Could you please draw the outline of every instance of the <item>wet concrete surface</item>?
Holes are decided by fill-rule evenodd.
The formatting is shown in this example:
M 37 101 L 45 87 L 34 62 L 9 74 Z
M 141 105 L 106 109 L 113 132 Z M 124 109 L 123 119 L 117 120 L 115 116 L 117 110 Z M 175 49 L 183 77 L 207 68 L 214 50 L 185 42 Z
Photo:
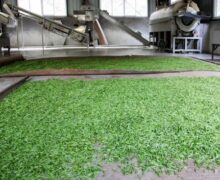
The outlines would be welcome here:
M 212 61 L 212 55 L 209 53 L 178 53 L 174 54 L 170 52 L 165 52 L 156 50 L 153 48 L 151 48 L 143 46 L 109 46 L 105 47 L 106 46 L 102 47 L 49 47 L 45 47 L 44 50 L 40 47 L 36 48 L 21 48 L 19 51 L 16 49 L 13 50 L 12 54 L 16 55 L 17 54 L 22 54 L 23 56 L 26 60 L 47 59 L 59 59 L 63 58 L 96 57 L 113 57 L 134 56 L 142 56 L 146 57 L 153 56 L 160 56 L 183 57 L 187 57 L 195 59 L 197 59 L 209 62 L 219 65 L 220 65 L 220 55 L 215 55 L 215 59 L 216 60 Z
M 45 76 L 58 75 L 62 76 L 69 75 L 121 75 L 140 74 L 156 74 L 161 73 L 168 72 L 170 71 L 141 71 L 123 70 L 92 70 L 74 69 L 47 69 L 45 70 L 37 70 L 22 72 L 16 72 L 5 74 L 1 74 L 0 77 L 11 77 L 30 76 Z M 172 70 L 171 72 L 173 72 Z M 176 72 L 178 72 L 177 70 Z
M 150 78 L 171 77 L 220 77 L 220 71 L 140 71 L 120 70 L 91 70 L 71 69 L 61 69 L 56 70 L 55 69 L 51 70 L 37 70 L 24 72 L 20 72 L 5 74 L 1 74 L 0 77 L 15 77 L 36 76 L 73 76 L 77 78 L 90 79 L 96 79 L 115 78 L 135 78 L 135 77 L 139 78 L 152 77 Z
M 104 165 L 103 168 L 104 169 L 102 173 L 95 179 L 100 180 L 219 180 L 220 178 L 220 168 L 217 168 L 213 171 L 205 169 L 204 168 L 200 169 L 196 167 L 194 161 L 190 160 L 189 162 L 188 160 L 187 166 L 180 172 L 175 175 L 165 175 L 158 176 L 156 173 L 152 172 L 148 172 L 144 173 L 140 172 L 134 173 L 130 175 L 125 175 L 121 173 L 121 168 L 119 164 L 112 164 Z
M 133 79 L 144 78 L 160 78 L 179 77 L 220 77 L 220 71 L 189 71 L 187 72 L 171 72 L 163 73 L 159 73 L 135 74 L 103 74 L 83 75 L 54 75 L 42 76 L 44 75 L 38 76 L 29 76 L 32 81 L 42 81 L 54 79 L 62 80 L 71 79 L 89 80 L 108 79 L 118 79 L 129 78 Z
M 14 77 L 12 78 L 0 78 L 0 99 L 2 99 L 3 98 L 13 90 L 23 83 L 27 78 L 25 77 Z

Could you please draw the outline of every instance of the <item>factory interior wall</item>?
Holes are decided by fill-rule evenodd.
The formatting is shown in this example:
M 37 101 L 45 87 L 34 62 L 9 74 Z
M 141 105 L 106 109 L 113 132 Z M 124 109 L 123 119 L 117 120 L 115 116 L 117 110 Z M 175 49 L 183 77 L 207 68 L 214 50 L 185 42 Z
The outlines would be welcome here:
M 219 37 L 220 31 L 220 19 L 213 19 L 212 21 L 204 23 L 205 27 L 206 28 L 202 29 L 204 35 L 203 40 L 203 42 L 204 52 L 208 52 L 210 53 L 212 49 L 211 46 L 213 43 L 217 43 L 220 44 L 220 35 Z M 195 0 L 199 5 L 202 12 L 203 12 L 207 15 L 212 16 L 215 14 L 213 12 L 214 8 L 214 1 L 212 0 L 207 1 L 201 0 Z M 218 54 L 220 54 L 220 49 L 217 49 L 215 52 Z
M 211 52 L 212 47 L 211 47 L 213 43 L 220 44 L 220 19 L 218 20 L 213 20 L 210 24 L 210 36 L 209 51 Z M 220 54 L 220 48 L 218 48 L 215 52 L 215 53 Z
M 70 16 L 72 15 L 74 10 L 79 10 L 83 0 L 67 0 L 67 5 L 68 9 L 67 7 L 68 13 L 69 17 Z M 99 7 L 99 0 L 90 0 L 91 4 L 96 7 Z
M 203 52 L 207 52 L 207 53 L 211 52 L 211 46 L 210 44 L 212 43 L 211 39 L 211 35 L 213 30 L 212 25 L 212 21 L 202 21 L 202 22 L 199 29 L 199 33 L 202 38 L 203 36 Z M 213 10 L 214 0 L 205 1 L 203 0 L 194 0 L 198 5 L 200 9 L 200 11 L 206 15 L 213 17 Z

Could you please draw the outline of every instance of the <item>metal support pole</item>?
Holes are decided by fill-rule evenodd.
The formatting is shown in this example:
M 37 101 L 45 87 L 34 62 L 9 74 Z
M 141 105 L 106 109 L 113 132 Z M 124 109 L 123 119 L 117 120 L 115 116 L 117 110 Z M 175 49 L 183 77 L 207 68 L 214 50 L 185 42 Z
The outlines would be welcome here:
M 24 36 L 23 23 L 23 17 L 21 15 L 21 27 L 22 41 L 22 48 L 24 48 Z
M 17 35 L 17 44 L 18 52 L 20 49 L 19 45 L 20 47 L 19 39 L 19 19 L 18 22 L 16 29 Z
M 44 39 L 44 29 L 45 19 L 43 19 L 42 30 L 42 45 L 43 53 L 43 57 L 45 55 L 44 44 L 45 46 Z M 43 2 L 43 0 L 41 0 L 41 6 L 42 12 L 42 16 L 44 16 Z

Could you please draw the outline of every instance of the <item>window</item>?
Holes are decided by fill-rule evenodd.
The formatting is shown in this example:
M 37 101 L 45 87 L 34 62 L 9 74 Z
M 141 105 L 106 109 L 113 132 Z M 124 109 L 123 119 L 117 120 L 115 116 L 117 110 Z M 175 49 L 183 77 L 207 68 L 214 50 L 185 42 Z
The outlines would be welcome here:
M 170 3 L 171 5 L 176 3 L 182 0 L 170 0 Z
M 214 0 L 214 17 L 220 17 L 220 0 Z
M 37 15 L 54 16 L 66 16 L 67 14 L 66 0 L 18 0 L 18 6 L 34 13 L 39 14 Z
M 103 11 L 104 10 L 108 11 L 109 14 L 113 16 L 126 16 L 147 17 L 148 15 L 148 0 L 101 0 L 100 3 L 100 7 Z

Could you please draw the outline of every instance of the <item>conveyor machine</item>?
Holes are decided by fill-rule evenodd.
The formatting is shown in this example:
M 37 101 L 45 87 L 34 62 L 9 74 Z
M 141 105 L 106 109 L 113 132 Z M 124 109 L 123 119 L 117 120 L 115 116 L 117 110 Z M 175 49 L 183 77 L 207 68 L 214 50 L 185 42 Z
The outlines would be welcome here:
M 47 30 L 62 36 L 71 38 L 77 41 L 88 44 L 88 35 L 83 31 L 79 28 L 74 29 L 50 19 L 31 12 L 29 11 L 14 5 L 8 2 L 6 2 L 3 4 L 3 8 L 5 12 L 0 12 L 0 23 L 4 24 L 10 27 L 16 27 L 17 25 L 17 18 L 15 17 L 21 16 L 19 15 L 24 16 L 33 20 L 40 24 Z

